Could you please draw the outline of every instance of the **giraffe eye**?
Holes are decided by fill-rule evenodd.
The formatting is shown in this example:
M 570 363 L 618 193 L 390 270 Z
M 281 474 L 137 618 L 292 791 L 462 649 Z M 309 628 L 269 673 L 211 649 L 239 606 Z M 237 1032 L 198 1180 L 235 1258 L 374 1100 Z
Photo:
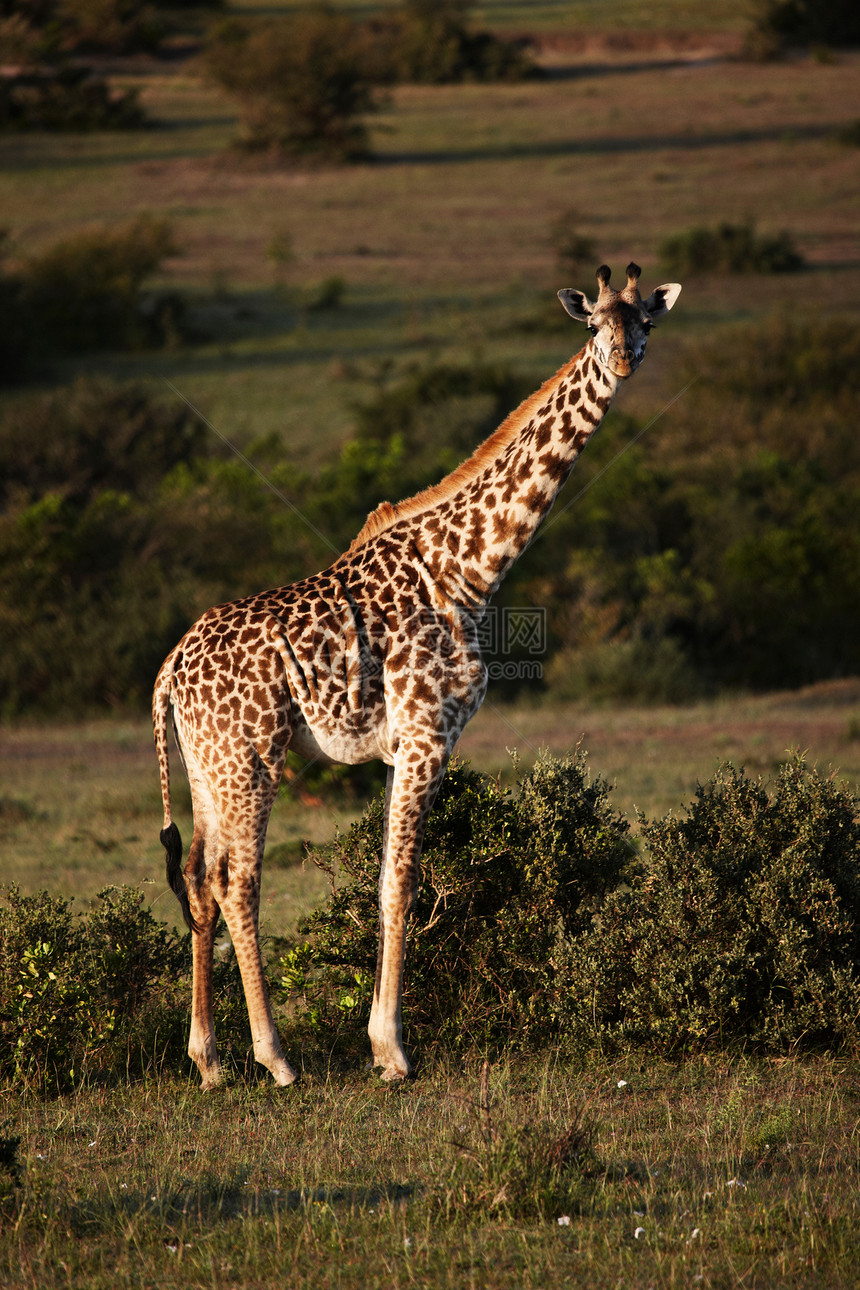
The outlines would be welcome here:
M 599 329 L 596 325 L 590 324 L 588 328 L 592 336 L 597 336 Z
M 646 334 L 650 332 L 654 326 L 654 322 L 650 319 L 646 319 L 643 323 L 643 327 Z

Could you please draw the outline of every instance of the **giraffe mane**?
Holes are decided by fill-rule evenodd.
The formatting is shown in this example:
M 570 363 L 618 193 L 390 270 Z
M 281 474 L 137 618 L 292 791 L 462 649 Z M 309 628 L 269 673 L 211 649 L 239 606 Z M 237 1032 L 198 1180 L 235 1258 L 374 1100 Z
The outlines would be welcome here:
M 545 400 L 547 394 L 572 367 L 579 355 L 577 355 L 522 402 L 475 450 L 470 456 L 439 482 L 426 488 L 396 504 L 384 500 L 369 514 L 365 523 L 348 548 L 349 554 L 403 519 L 418 515 L 438 503 L 449 499 L 480 474 L 508 445 L 527 424 Z

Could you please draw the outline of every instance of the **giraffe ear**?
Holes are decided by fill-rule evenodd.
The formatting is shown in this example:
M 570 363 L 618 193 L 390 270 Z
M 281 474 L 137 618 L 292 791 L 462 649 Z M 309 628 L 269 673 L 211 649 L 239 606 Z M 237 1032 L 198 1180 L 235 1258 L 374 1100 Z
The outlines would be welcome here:
M 579 321 L 588 321 L 595 307 L 582 292 L 574 289 L 567 288 L 558 291 L 558 297 L 569 315 Z
M 653 319 L 664 315 L 673 307 L 682 289 L 680 284 L 674 283 L 662 285 L 654 290 L 644 303 L 645 309 Z

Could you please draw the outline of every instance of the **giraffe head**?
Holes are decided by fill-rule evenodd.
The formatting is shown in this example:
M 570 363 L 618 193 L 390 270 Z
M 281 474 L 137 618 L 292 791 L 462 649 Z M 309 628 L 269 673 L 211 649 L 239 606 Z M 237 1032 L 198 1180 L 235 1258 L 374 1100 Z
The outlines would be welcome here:
M 592 303 L 583 292 L 568 288 L 559 291 L 558 295 L 565 309 L 574 319 L 588 323 L 593 339 L 591 343 L 594 355 L 598 362 L 619 377 L 626 378 L 638 368 L 644 357 L 648 335 L 655 321 L 672 308 L 682 288 L 676 282 L 657 287 L 644 302 L 638 291 L 639 266 L 631 262 L 627 267 L 627 285 L 618 292 L 610 287 L 610 269 L 604 264 L 596 271 L 600 289 L 596 302 Z

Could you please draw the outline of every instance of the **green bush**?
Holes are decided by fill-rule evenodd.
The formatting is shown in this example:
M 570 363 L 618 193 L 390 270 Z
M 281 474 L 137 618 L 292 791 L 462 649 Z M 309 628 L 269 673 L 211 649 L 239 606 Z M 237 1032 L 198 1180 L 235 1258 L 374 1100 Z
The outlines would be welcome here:
M 544 674 L 553 693 L 576 699 L 595 692 L 606 698 L 680 698 L 725 685 L 761 688 L 802 686 L 828 677 L 856 674 L 860 666 L 860 540 L 855 519 L 860 501 L 860 444 L 856 432 L 856 406 L 860 380 L 860 327 L 850 318 L 779 319 L 721 329 L 715 336 L 688 344 L 675 373 L 675 389 L 690 384 L 670 418 L 615 462 L 618 446 L 636 439 L 640 426 L 614 411 L 615 441 L 600 437 L 589 449 L 574 478 L 576 506 L 555 508 L 549 527 L 513 570 L 502 594 L 547 607 L 548 653 Z
M 368 155 L 367 132 L 361 118 L 375 108 L 373 73 L 367 69 L 357 30 L 346 16 L 320 9 L 258 24 L 232 18 L 211 29 L 202 58 L 208 76 L 238 100 L 243 129 L 242 146 L 250 150 L 290 156 L 316 156 L 330 160 L 346 160 Z
M 75 918 L 68 902 L 44 893 L 26 897 L 14 886 L 5 891 L 6 906 L 0 912 L 0 1080 L 21 1082 L 46 1091 L 71 1087 L 87 1079 L 101 1079 L 142 1072 L 169 1059 L 177 1062 L 185 1034 L 187 1002 L 177 997 L 177 983 L 188 967 L 189 949 L 142 907 L 142 894 L 131 889 L 105 888 L 88 918 Z
M 200 489 L 185 508 L 164 492 L 164 480 L 205 452 L 205 431 L 184 405 L 154 400 L 149 392 L 134 386 L 118 387 L 83 380 L 52 394 L 21 398 L 6 407 L 0 426 L 0 681 L 4 717 L 26 710 L 81 712 L 98 703 L 145 703 L 158 665 L 219 581 L 218 564 L 231 549 L 221 538 L 221 551 L 207 544 L 216 535 L 217 521 L 202 524 Z M 242 521 L 234 530 L 241 560 Z
M 0 131 L 42 130 L 49 131 L 80 131 L 138 128 L 146 124 L 146 115 L 139 102 L 139 92 L 133 88 L 119 90 L 112 88 L 107 80 L 87 68 L 69 64 L 50 71 L 23 71 L 17 75 L 0 77 Z
M 659 249 L 660 258 L 667 272 L 681 276 L 713 272 L 774 274 L 798 271 L 805 263 L 786 232 L 771 236 L 758 234 L 752 221 L 741 224 L 722 223 L 714 228 L 699 226 L 661 241 Z
M 177 253 L 169 223 L 145 215 L 123 226 L 93 230 L 60 240 L 44 252 L 25 261 L 19 276 L 24 325 L 38 339 L 40 348 L 49 351 L 79 351 L 97 348 L 124 349 L 164 344 L 177 338 L 182 324 L 182 306 L 180 298 L 171 296 L 172 309 L 164 310 L 165 298 L 150 303 L 142 296 L 143 283 L 157 272 L 166 258 Z
M 409 928 L 403 1006 L 407 1032 L 450 1042 L 456 1047 L 499 1045 L 539 1046 L 558 1033 L 562 989 L 555 969 L 560 941 L 583 930 L 606 892 L 617 884 L 632 860 L 626 824 L 608 805 L 608 789 L 602 780 L 589 781 L 582 758 L 542 758 L 522 781 L 515 799 L 492 780 L 456 763 L 448 772 L 428 824 L 422 860 L 422 876 Z M 353 1034 L 366 1023 L 376 964 L 378 925 L 378 880 L 382 840 L 383 800 L 380 795 L 345 836 L 327 851 L 311 853 L 319 866 L 346 876 L 324 907 L 309 918 L 302 929 L 310 938 L 284 959 L 284 989 L 303 1021 L 313 1027 L 338 1023 Z
M 563 970 L 570 987 L 566 1002 L 573 1034 L 588 1043 L 619 1041 L 654 1044 L 666 1050 L 745 1041 L 774 1052 L 814 1043 L 857 1045 L 860 1035 L 860 826 L 857 800 L 795 759 L 783 768 L 770 795 L 762 784 L 727 766 L 700 789 L 684 820 L 669 817 L 642 828 L 649 859 L 628 885 L 609 894 L 586 935 L 568 944 Z
M 0 906 L 0 1084 L 16 1083 L 47 1094 L 92 1082 L 105 1082 L 186 1069 L 190 992 L 190 935 L 177 935 L 143 907 L 143 895 L 135 888 L 111 886 L 99 892 L 87 914 L 73 914 L 70 902 L 43 891 L 27 897 L 15 886 L 3 890 L 4 905 Z M 215 959 L 216 1024 L 223 1058 L 247 1070 L 251 1045 L 241 981 L 232 951 Z
M 75 383 L 59 392 L 29 396 L 7 405 L 0 423 L 0 507 L 16 501 L 34 502 L 52 492 L 71 502 L 82 503 L 104 489 L 145 496 L 156 491 L 165 476 L 179 465 L 207 455 L 207 433 L 204 425 L 181 403 L 155 399 L 145 386 L 133 384 L 119 386 L 80 377 Z

